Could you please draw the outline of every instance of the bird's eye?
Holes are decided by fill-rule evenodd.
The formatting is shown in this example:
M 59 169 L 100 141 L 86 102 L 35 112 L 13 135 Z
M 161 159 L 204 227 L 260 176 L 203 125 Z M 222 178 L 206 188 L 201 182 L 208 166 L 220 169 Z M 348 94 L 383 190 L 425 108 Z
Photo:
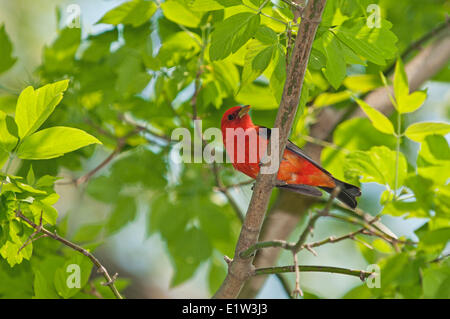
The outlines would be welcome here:
M 228 114 L 228 120 L 230 121 L 234 119 L 235 117 L 235 115 L 234 114 L 230 114 L 229 116 Z

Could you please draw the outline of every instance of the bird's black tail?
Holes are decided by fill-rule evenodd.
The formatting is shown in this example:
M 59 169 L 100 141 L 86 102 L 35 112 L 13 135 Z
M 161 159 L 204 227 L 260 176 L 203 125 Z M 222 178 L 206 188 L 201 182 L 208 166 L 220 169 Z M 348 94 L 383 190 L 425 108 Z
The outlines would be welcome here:
M 357 204 L 356 198 L 355 197 L 361 196 L 361 192 L 360 189 L 356 186 L 341 181 L 334 178 L 333 179 L 336 185 L 340 187 L 340 192 L 337 197 L 337 199 L 338 199 L 352 208 L 356 208 Z M 334 188 L 324 187 L 319 187 L 322 189 L 327 192 L 331 194 L 333 192 Z

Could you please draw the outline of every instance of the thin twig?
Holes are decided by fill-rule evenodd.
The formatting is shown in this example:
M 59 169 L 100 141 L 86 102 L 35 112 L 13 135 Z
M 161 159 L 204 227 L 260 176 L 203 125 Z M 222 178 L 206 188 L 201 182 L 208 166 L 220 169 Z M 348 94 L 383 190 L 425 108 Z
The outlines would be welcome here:
M 119 143 L 112 153 L 93 169 L 84 175 L 70 181 L 68 181 L 64 182 L 64 181 L 55 183 L 58 185 L 68 185 L 73 184 L 76 186 L 78 186 L 88 181 L 99 171 L 104 167 L 110 163 L 120 152 L 123 147 L 123 143 Z
M 311 232 L 313 229 L 318 218 L 322 217 L 323 216 L 327 216 L 329 213 L 333 202 L 335 198 L 339 195 L 340 191 L 340 187 L 338 185 L 333 191 L 330 196 L 324 208 L 318 213 L 315 216 L 311 217 L 307 226 L 300 236 L 299 239 L 295 245 L 292 249 L 293 253 L 298 253 L 298 252 L 306 241 L 307 237 Z
M 117 289 L 115 285 L 115 280 L 117 277 L 115 274 L 112 278 L 109 274 L 107 270 L 100 262 L 96 257 L 87 250 L 80 246 L 76 244 L 71 242 L 64 238 L 48 230 L 41 225 L 37 225 L 32 221 L 28 218 L 22 214 L 20 210 L 16 210 L 16 216 L 23 220 L 37 231 L 46 235 L 58 241 L 72 249 L 79 252 L 89 258 L 98 269 L 99 272 L 102 273 L 106 281 L 105 285 L 109 286 L 114 295 L 119 299 L 123 299 L 123 298 Z
M 43 210 L 41 210 L 39 224 L 35 229 L 35 230 L 28 238 L 25 242 L 19 249 L 17 253 L 18 254 L 29 244 L 38 239 L 46 236 L 46 234 L 43 235 L 36 238 L 33 237 L 37 235 L 37 234 L 41 232 L 43 225 Z
M 445 254 L 432 260 L 432 261 L 429 262 L 431 263 L 437 263 L 449 257 L 450 255 L 450 253 L 446 253 L 448 254 Z
M 243 213 L 242 212 L 238 205 L 228 190 L 223 184 L 220 178 L 219 172 L 219 168 L 216 162 L 215 161 L 210 165 L 212 171 L 215 178 L 216 185 L 216 189 L 220 191 L 223 195 L 225 195 L 228 201 L 234 210 L 237 216 L 241 222 L 242 223 L 244 219 Z
M 256 180 L 253 179 L 249 180 L 237 183 L 230 185 L 224 185 L 223 187 L 224 189 L 237 188 L 251 184 L 255 182 L 255 181 Z
M 363 280 L 374 274 L 374 273 L 369 272 L 361 270 L 355 270 L 346 268 L 327 266 L 304 265 L 300 265 L 296 268 L 301 272 L 321 272 L 341 274 L 353 276 L 357 277 Z M 273 267 L 259 268 L 254 270 L 253 274 L 254 276 L 261 275 L 276 274 L 283 273 L 296 272 L 294 264 L 289 266 Z
M 303 296 L 303 292 L 301 288 L 300 287 L 300 270 L 298 264 L 298 258 L 297 253 L 293 252 L 292 251 L 293 256 L 295 273 L 296 274 L 295 287 L 292 293 L 292 295 L 294 298 L 298 298 L 298 296 Z

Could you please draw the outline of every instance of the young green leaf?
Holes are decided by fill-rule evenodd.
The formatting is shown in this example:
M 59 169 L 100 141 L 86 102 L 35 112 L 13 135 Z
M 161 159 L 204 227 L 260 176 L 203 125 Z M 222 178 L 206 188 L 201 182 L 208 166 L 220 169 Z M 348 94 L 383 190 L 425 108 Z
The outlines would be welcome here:
M 421 143 L 420 149 L 417 160 L 417 170 L 419 174 L 433 180 L 435 184 L 445 185 L 448 181 L 448 174 L 443 174 L 442 172 L 450 171 L 450 147 L 445 137 L 441 135 L 427 135 Z M 441 194 L 444 195 L 442 192 L 441 190 Z
M 211 11 L 224 9 L 225 7 L 217 1 L 213 0 L 189 0 L 188 3 L 189 8 L 194 11 Z
M 15 119 L 18 129 L 18 136 L 22 139 L 35 132 L 45 121 L 52 113 L 63 97 L 63 93 L 68 87 L 69 80 L 61 80 L 63 81 L 56 82 L 52 84 L 48 84 L 36 90 L 30 86 L 23 90 L 20 95 L 17 102 Z
M 365 93 L 375 89 L 375 88 L 379 87 L 383 84 L 380 79 L 377 75 L 373 74 L 360 74 L 354 75 L 349 76 L 344 79 L 343 83 L 345 87 L 353 92 L 361 93 Z
M 2 111 L 0 111 L 0 149 L 6 152 L 10 152 L 16 145 L 18 141 L 17 135 L 13 133 L 17 133 L 17 127 L 15 124 L 14 119 Z
M 342 102 L 351 98 L 352 94 L 350 91 L 344 90 L 346 91 L 340 91 L 336 93 L 329 93 L 325 92 L 320 94 L 315 98 L 314 102 L 314 106 L 317 107 L 321 107 L 328 106 Z
M 161 3 L 161 7 L 166 18 L 174 22 L 185 26 L 194 28 L 199 26 L 201 19 L 201 14 L 192 10 L 181 2 L 177 1 L 166 1 Z
M 157 10 L 157 7 L 155 3 L 151 1 L 137 0 L 133 0 L 124 3 L 114 8 L 106 13 L 97 23 L 103 23 L 115 25 L 122 24 L 128 24 L 137 27 L 143 24 L 149 20 Z
M 397 102 L 398 102 L 409 95 L 409 86 L 407 77 L 402 60 L 398 59 L 396 63 L 395 69 L 394 82 L 394 91 Z
M 38 268 L 34 273 L 35 277 L 34 278 L 34 285 L 33 283 L 34 291 L 34 298 L 43 299 L 60 299 L 60 298 L 56 292 L 55 288 L 53 287 L 53 283 L 52 281 L 48 281 L 40 271 Z
M 329 83 L 337 90 L 344 79 L 346 74 L 346 63 L 344 59 L 344 55 L 340 44 L 338 39 L 330 32 L 326 32 L 322 37 L 318 48 L 326 57 L 326 64 L 323 72 Z
M 249 83 L 253 82 L 256 78 L 260 76 L 268 66 L 271 60 L 272 56 L 274 52 L 274 45 L 268 45 L 261 43 L 259 40 L 253 39 L 248 42 L 244 63 L 242 74 L 242 78 L 240 86 L 241 88 Z
M 232 16 L 221 22 L 215 27 L 215 29 L 211 35 L 211 45 L 209 50 L 209 54 L 212 61 L 220 60 L 225 58 L 232 53 L 234 53 L 248 41 L 256 32 L 260 23 L 260 17 L 259 15 L 247 12 L 243 12 Z
M 4 25 L 0 25 L 0 74 L 6 71 L 12 67 L 15 63 L 17 59 L 17 58 L 12 57 L 12 45 L 10 40 L 5 30 L 5 26 Z
M 93 264 L 91 260 L 79 252 L 73 251 L 70 257 L 63 266 L 59 267 L 55 272 L 54 280 L 54 284 L 57 292 L 60 296 L 66 299 L 72 297 L 81 290 L 87 283 L 89 279 L 92 270 Z
M 375 28 L 367 26 L 367 22 L 366 18 L 360 18 L 358 19 L 350 19 L 345 22 L 335 30 L 335 33 L 338 38 L 357 54 L 374 63 L 380 65 L 385 65 L 387 60 L 393 58 L 397 49 L 395 45 L 397 38 L 391 30 L 392 24 L 386 20 L 381 20 L 381 28 Z
M 393 125 L 389 119 L 383 114 L 377 110 L 373 108 L 362 100 L 355 98 L 356 101 L 366 114 L 373 124 L 375 128 L 384 133 L 389 134 L 394 134 L 394 129 Z
M 275 50 L 271 65 L 273 69 L 269 84 L 272 95 L 275 99 L 275 104 L 278 106 L 281 100 L 286 76 L 285 54 L 283 49 L 281 45 L 277 45 L 277 49 Z M 303 93 L 307 88 L 306 82 L 305 80 L 302 89 L 300 105 L 302 105 L 302 99 L 306 98 Z M 297 114 L 301 114 L 301 108 L 300 106 Z
M 352 152 L 347 156 L 344 169 L 345 171 L 346 178 L 353 179 L 360 177 L 362 182 L 375 182 L 384 185 L 388 185 L 391 189 L 395 189 L 396 163 L 397 153 L 384 146 L 377 146 L 372 148 L 368 151 L 360 151 Z M 407 164 L 406 159 L 402 153 L 399 153 L 398 178 L 397 185 L 402 185 L 407 173 Z
M 101 145 L 101 142 L 90 134 L 78 129 L 66 127 L 54 127 L 42 130 L 24 138 L 17 151 L 17 156 L 22 159 L 32 159 L 32 160 L 53 158 L 61 156 L 66 153 L 71 152 L 85 146 L 96 143 Z
M 432 135 L 447 135 L 450 131 L 450 124 L 441 122 L 421 122 L 417 123 L 413 123 L 405 130 L 405 135 L 412 140 L 418 142 L 422 142 L 427 136 Z
M 416 91 L 409 95 L 397 100 L 398 112 L 403 113 L 408 113 L 416 111 L 416 110 L 422 106 L 427 97 L 427 93 L 424 91 Z
M 35 181 L 35 177 L 32 165 L 31 164 L 27 174 L 27 183 L 32 186 L 34 185 L 36 180 Z

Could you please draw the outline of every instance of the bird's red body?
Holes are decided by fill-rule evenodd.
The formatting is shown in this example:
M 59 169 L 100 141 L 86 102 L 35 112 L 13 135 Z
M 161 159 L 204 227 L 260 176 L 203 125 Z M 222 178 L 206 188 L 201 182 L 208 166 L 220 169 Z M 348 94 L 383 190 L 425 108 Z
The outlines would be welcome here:
M 235 169 L 255 179 L 260 172 L 260 154 L 265 154 L 269 140 L 266 128 L 253 124 L 248 112 L 249 106 L 243 107 L 237 106 L 229 109 L 224 113 L 221 123 L 221 127 L 223 138 L 223 143 Z M 341 197 L 346 197 L 345 191 L 348 190 L 350 199 L 343 201 L 353 207 L 357 205 L 354 196 L 360 196 L 360 190 L 355 186 L 337 180 L 332 175 L 311 159 L 296 146 L 292 142 L 288 141 L 278 172 L 277 178 L 280 185 L 286 185 L 285 188 L 304 193 L 315 196 L 321 196 L 320 192 L 312 187 L 319 187 L 329 192 L 339 184 L 343 190 Z M 250 137 L 244 137 L 239 141 L 239 134 L 227 134 L 227 129 L 235 131 L 241 129 L 241 134 L 245 133 L 250 136 L 253 134 L 254 140 Z M 252 152 L 257 155 L 252 157 Z
M 264 145 L 266 147 L 269 141 L 265 134 L 259 134 L 259 130 L 264 128 L 254 125 L 248 113 L 241 119 L 228 120 L 228 115 L 241 108 L 239 106 L 234 108 L 229 109 L 223 116 L 221 126 L 223 137 L 223 141 L 228 154 L 233 154 L 232 163 L 234 168 L 243 173 L 255 179 L 260 171 L 260 153 L 265 151 Z M 288 149 L 286 149 L 277 175 L 278 179 L 288 184 L 299 184 L 315 186 L 336 187 L 332 177 L 325 173 L 310 161 Z M 248 135 L 250 130 L 254 130 L 257 139 L 257 143 L 248 143 L 249 139 L 247 139 L 247 145 L 241 149 L 242 145 L 239 144 L 237 136 L 229 137 L 235 139 L 234 143 L 230 143 L 226 136 L 226 128 L 243 128 Z M 259 148 L 263 147 L 261 152 L 254 151 L 257 156 L 257 161 L 250 161 L 252 148 Z M 238 162 L 238 156 L 240 151 L 245 151 L 245 159 L 242 164 Z M 235 147 L 230 150 L 230 145 Z

